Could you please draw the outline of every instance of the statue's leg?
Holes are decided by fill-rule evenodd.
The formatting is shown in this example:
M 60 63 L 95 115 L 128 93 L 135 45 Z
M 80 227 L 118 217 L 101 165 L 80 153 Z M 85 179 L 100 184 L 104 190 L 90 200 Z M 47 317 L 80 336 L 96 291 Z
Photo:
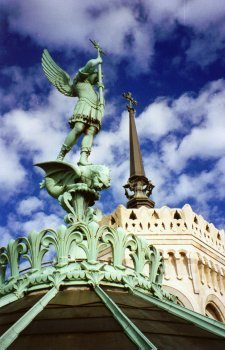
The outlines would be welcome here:
M 90 164 L 88 160 L 88 158 L 90 154 L 94 136 L 95 136 L 97 132 L 97 128 L 94 126 L 92 125 L 85 129 L 85 134 L 82 141 L 81 146 L 80 159 L 78 164 L 82 165 L 86 165 Z
M 85 128 L 85 124 L 81 122 L 76 122 L 73 129 L 71 130 L 69 134 L 66 138 L 57 157 L 57 160 L 62 161 L 67 153 L 70 151 L 73 146 L 77 141 L 80 135 L 81 135 Z

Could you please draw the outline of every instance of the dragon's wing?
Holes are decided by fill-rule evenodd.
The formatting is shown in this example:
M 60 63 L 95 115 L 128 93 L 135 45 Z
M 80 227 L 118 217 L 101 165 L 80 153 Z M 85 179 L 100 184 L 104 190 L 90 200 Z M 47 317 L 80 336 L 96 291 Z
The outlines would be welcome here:
M 41 188 L 46 188 L 49 194 L 55 198 L 57 198 L 66 191 L 74 187 L 79 180 L 81 175 L 81 171 L 78 165 L 73 166 L 69 164 L 63 162 L 55 161 L 49 161 L 51 162 L 46 162 L 35 164 L 37 166 L 41 168 L 45 171 L 45 179 L 41 183 Z
M 42 66 L 45 74 L 49 81 L 63 94 L 67 96 L 76 96 L 76 94 L 73 88 L 73 85 L 71 80 L 68 74 L 57 65 L 52 58 L 46 48 L 43 52 L 42 57 Z

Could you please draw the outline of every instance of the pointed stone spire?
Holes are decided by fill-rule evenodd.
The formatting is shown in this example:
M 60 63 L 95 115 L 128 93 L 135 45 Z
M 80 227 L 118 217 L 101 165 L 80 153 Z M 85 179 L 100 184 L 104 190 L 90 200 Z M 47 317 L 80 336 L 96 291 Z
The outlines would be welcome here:
M 153 208 L 155 204 L 149 197 L 151 195 L 154 185 L 148 179 L 145 174 L 139 142 L 135 122 L 135 110 L 132 105 L 137 105 L 137 101 L 134 100 L 131 93 L 129 92 L 127 93 L 123 93 L 123 97 L 129 101 L 129 105 L 127 105 L 129 116 L 129 126 L 130 148 L 130 176 L 126 185 L 124 186 L 125 190 L 125 194 L 128 199 L 127 208 L 138 208 L 142 206 Z

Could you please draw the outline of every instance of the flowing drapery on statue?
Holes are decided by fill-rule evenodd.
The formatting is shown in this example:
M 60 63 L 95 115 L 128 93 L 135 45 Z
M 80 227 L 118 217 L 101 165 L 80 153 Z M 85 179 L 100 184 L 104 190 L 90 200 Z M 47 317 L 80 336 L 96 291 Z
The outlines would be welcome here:
M 73 116 L 70 118 L 69 123 L 72 130 L 69 133 L 64 142 L 58 155 L 57 160 L 62 161 L 66 155 L 76 143 L 79 137 L 84 134 L 81 145 L 79 165 L 88 165 L 89 163 L 88 158 L 90 154 L 94 136 L 97 134 L 100 129 L 104 111 L 104 107 L 103 88 L 101 68 L 102 60 L 101 55 L 102 51 L 99 45 L 95 41 L 93 43 L 98 53 L 97 58 L 89 60 L 84 67 L 80 68 L 72 81 L 67 73 L 56 64 L 46 49 L 43 51 L 42 60 L 42 66 L 45 74 L 49 81 L 62 93 L 67 96 L 78 97 L 78 101 L 74 109 Z M 98 86 L 99 92 L 95 92 L 94 86 Z M 96 71 L 96 65 L 98 68 Z

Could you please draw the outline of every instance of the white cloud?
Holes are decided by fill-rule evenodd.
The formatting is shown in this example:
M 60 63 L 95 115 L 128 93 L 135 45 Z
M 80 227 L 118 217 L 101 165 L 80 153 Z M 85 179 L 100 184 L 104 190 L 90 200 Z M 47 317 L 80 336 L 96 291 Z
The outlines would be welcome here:
M 54 214 L 47 215 L 43 212 L 37 212 L 39 213 L 35 213 L 31 219 L 27 221 L 22 223 L 22 227 L 25 235 L 26 234 L 27 234 L 33 230 L 38 231 L 38 232 L 44 229 L 52 228 L 53 229 L 57 229 L 62 223 L 62 218 L 59 217 Z
M 217 159 L 225 154 L 225 140 L 224 136 L 225 128 L 225 120 L 224 116 L 225 112 L 225 83 L 222 79 L 217 81 L 213 82 L 200 92 L 199 96 L 195 98 L 189 97 L 187 102 L 186 97 L 181 96 L 178 100 L 174 102 L 171 108 L 172 113 L 178 117 L 184 115 L 182 122 L 185 126 L 185 117 L 188 116 L 189 121 L 194 123 L 189 126 L 189 131 L 187 131 L 181 141 L 177 139 L 170 142 L 165 142 L 163 149 L 163 153 L 164 161 L 170 165 L 171 169 L 180 170 L 185 167 L 187 160 L 196 158 L 203 159 Z M 197 119 L 199 123 L 195 123 Z M 199 118 L 195 119 L 197 115 Z M 182 107 L 183 100 L 184 102 Z
M 156 140 L 169 133 L 170 131 L 175 130 L 181 126 L 181 124 L 179 120 L 168 105 L 168 101 L 163 99 L 159 99 L 147 107 L 140 115 L 137 119 L 137 127 L 140 134 L 142 138 L 148 138 Z
M 9 1 L 2 0 L 3 4 L 8 11 L 10 30 L 29 36 L 40 45 L 50 48 L 63 48 L 67 50 L 75 49 L 93 52 L 88 39 L 93 38 L 99 40 L 107 52 L 118 59 L 125 58 L 133 64 L 138 64 L 139 71 L 148 69 L 154 52 L 154 43 L 163 36 L 168 37 L 172 35 L 175 27 L 180 24 L 192 29 L 193 33 L 190 44 L 186 51 L 187 59 L 203 66 L 211 63 L 219 54 L 219 50 L 223 48 L 225 37 L 225 27 L 224 23 L 225 9 L 225 0 L 214 2 L 207 0 L 195 0 L 189 1 L 177 0 L 163 1 L 165 0 L 151 1 L 145 0 L 128 2 L 124 0 L 98 0 L 94 2 L 90 0 L 82 1 L 67 0 L 66 5 L 61 0 L 37 0 L 23 1 L 13 0 Z M 209 47 L 208 42 L 209 35 L 212 40 Z
M 123 112 L 121 118 L 119 122 L 119 126 L 113 130 L 107 131 L 101 131 L 96 138 L 95 143 L 91 156 L 91 161 L 95 163 L 100 163 L 105 164 L 110 166 L 115 163 L 119 163 L 126 159 L 128 155 L 129 139 L 128 125 L 129 121 L 128 112 Z
M 163 22 L 167 24 L 177 20 L 184 25 L 187 25 L 195 28 L 199 30 L 204 29 L 210 24 L 216 23 L 222 20 L 224 16 L 225 10 L 225 1 L 223 0 L 219 1 L 215 3 L 209 0 L 193 0 L 189 1 L 183 0 L 173 0 L 166 2 L 164 0 L 160 0 L 149 2 L 148 0 L 144 0 L 145 6 L 150 12 L 150 16 L 156 24 L 162 23 Z
M 143 0 L 146 13 L 148 13 L 149 21 L 152 21 L 155 32 L 155 40 L 161 37 L 165 38 L 174 35 L 173 31 L 176 27 L 178 23 L 192 30 L 191 35 L 188 40 L 190 41 L 186 50 L 185 54 L 188 62 L 193 62 L 202 67 L 209 65 L 217 59 L 224 59 L 221 56 L 221 51 L 224 47 L 225 35 L 225 24 L 224 20 L 225 16 L 225 0 L 222 0 L 214 2 L 209 0 L 193 0 L 189 1 L 179 0 L 173 0 L 167 1 L 161 0 L 153 1 Z
M 199 29 L 206 29 L 207 27 L 219 22 L 224 19 L 225 9 L 225 1 L 221 0 L 217 2 L 213 2 L 208 0 L 195 0 L 193 1 L 184 1 L 182 6 L 177 13 L 178 18 L 183 24 L 188 25 L 195 27 Z
M 66 128 L 67 121 L 72 114 L 76 99 L 70 99 L 62 95 L 57 91 L 53 90 L 50 94 L 46 104 L 36 106 L 28 110 L 18 109 L 13 109 L 9 112 L 4 114 L 1 119 L 0 140 L 0 154 L 3 166 L 0 173 L 0 187 L 4 190 L 13 193 L 22 189 L 23 183 L 26 179 L 26 170 L 23 164 L 24 159 L 34 163 L 48 160 L 49 159 L 55 159 L 66 134 L 70 130 Z
M 15 235 L 15 233 L 13 232 L 10 233 L 10 230 L 6 227 L 0 226 L 0 230 L 1 242 L 0 247 L 5 247 L 9 243 L 10 239 L 14 239 Z
M 33 196 L 25 199 L 20 202 L 17 208 L 17 212 L 20 214 L 25 216 L 30 215 L 34 212 L 40 209 L 43 209 L 43 203 L 41 200 L 34 196 Z
M 18 236 L 22 236 L 26 235 L 33 230 L 38 232 L 44 229 L 52 228 L 53 229 L 57 229 L 63 222 L 62 218 L 54 214 L 46 214 L 45 212 L 39 211 L 30 216 L 29 220 L 26 219 L 25 221 L 20 218 L 14 213 L 12 213 L 8 215 L 7 224 L 6 229 L 7 227 L 8 234 L 9 234 L 15 237 L 15 233 Z M 3 226 L 0 230 L 4 230 Z
M 8 146 L 7 142 L 0 140 L 0 156 L 2 167 L 1 165 L 0 178 L 0 188 L 4 195 L 3 196 L 3 200 L 6 193 L 11 191 L 16 192 L 19 190 L 18 185 L 22 185 L 26 180 L 26 171 L 22 165 L 20 163 L 18 152 L 15 148 Z
M 66 5 L 61 1 L 51 0 L 47 2 L 43 0 L 31 0 L 28 2 L 21 2 L 17 0 L 11 0 L 11 6 L 5 5 L 9 12 L 9 21 L 10 29 L 24 35 L 28 35 L 40 45 L 45 45 L 51 48 L 63 47 L 66 49 L 77 49 L 94 52 L 88 40 L 90 38 L 99 40 L 106 51 L 119 57 L 127 56 L 127 52 L 133 56 L 133 61 L 140 63 L 140 67 L 146 68 L 148 65 L 148 61 L 152 53 L 152 48 L 154 43 L 153 36 L 149 38 L 149 33 L 151 33 L 151 27 L 138 19 L 138 15 L 137 8 L 138 2 L 129 5 L 124 1 L 107 1 L 99 0 L 94 3 L 90 0 L 86 1 L 79 1 L 67 0 Z

